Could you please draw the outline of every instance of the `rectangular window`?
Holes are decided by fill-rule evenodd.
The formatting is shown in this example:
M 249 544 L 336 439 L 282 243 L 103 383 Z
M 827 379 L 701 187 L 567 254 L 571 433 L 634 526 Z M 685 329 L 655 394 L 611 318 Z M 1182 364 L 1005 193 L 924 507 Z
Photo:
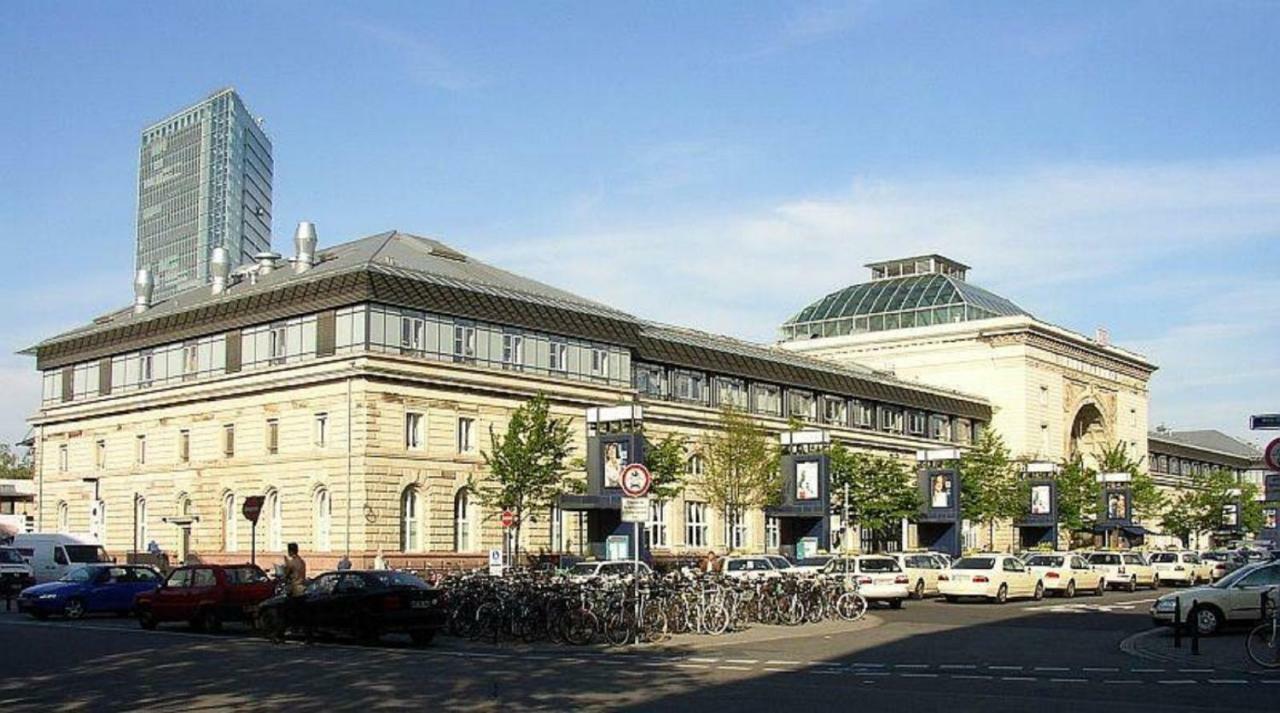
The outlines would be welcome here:
M 280 365 L 286 363 L 287 353 L 287 330 L 284 324 L 270 326 L 269 335 L 269 363 L 273 365 Z
M 475 419 L 463 417 L 458 419 L 457 432 L 457 452 L 461 454 L 473 453 L 475 449 L 474 432 Z
M 765 525 L 766 531 L 766 552 L 776 552 L 780 550 L 780 521 L 777 517 L 767 516 Z
M 154 370 L 154 356 L 152 352 L 148 351 L 140 353 L 138 361 L 138 383 L 139 387 L 148 387 L 152 385 Z
M 502 359 L 504 368 L 513 369 L 518 369 L 522 367 L 524 363 L 524 358 L 523 347 L 524 339 L 522 335 L 508 334 L 503 334 L 503 354 Z
M 894 433 L 902 433 L 903 429 L 903 415 L 901 409 L 885 406 L 880 406 L 880 429 L 887 432 Z
M 179 462 L 186 463 L 190 461 L 190 434 L 189 430 L 184 429 L 179 431 L 178 440 L 178 458 Z
M 183 376 L 187 379 L 193 378 L 199 373 L 199 347 L 194 342 L 183 346 Z
M 672 396 L 677 399 L 705 404 L 706 378 L 705 374 L 683 371 L 672 371 L 671 377 L 672 381 Z
M 402 353 L 409 354 L 419 354 L 425 350 L 425 321 L 420 318 L 405 316 L 401 318 L 401 341 Z
M 476 356 L 476 331 L 474 326 L 459 324 L 454 326 L 454 343 L 453 354 L 456 361 L 473 362 Z
M 550 360 L 549 367 L 552 371 L 567 372 L 567 343 L 556 341 L 550 341 L 549 358 Z
M 314 446 L 321 448 L 327 447 L 328 414 L 323 412 L 315 414 L 314 425 Z
M 725 377 L 715 377 L 713 381 L 716 406 L 730 406 L 736 409 L 746 409 L 748 405 L 747 389 L 745 384 L 742 380 Z
M 65 444 L 59 446 L 58 455 L 58 472 L 67 472 L 69 459 L 68 452 L 68 446 Z
M 269 455 L 274 455 L 278 454 L 279 442 L 279 424 L 278 419 L 268 419 L 266 423 L 266 450 Z
M 700 502 L 685 502 L 686 546 L 693 547 L 704 547 L 708 546 L 707 529 L 707 504 Z
M 655 498 L 650 500 L 650 516 L 646 531 L 647 539 L 647 545 L 651 548 L 664 548 L 669 546 L 666 516 L 667 502 Z
M 869 402 L 858 400 L 854 400 L 854 426 L 864 428 L 874 428 L 874 405 Z M 923 434 L 923 426 L 921 431 Z
M 663 396 L 663 368 L 659 366 L 636 364 L 633 367 L 633 387 L 642 395 L 657 397 Z
M 823 406 L 823 420 L 825 424 L 840 425 L 846 425 L 846 404 L 842 399 L 827 396 L 822 398 Z
M 813 394 L 805 391 L 795 390 L 789 389 L 787 393 L 788 409 L 788 416 L 796 417 L 805 420 L 811 421 L 815 420 L 815 403 Z
M 418 450 L 422 449 L 424 436 L 423 427 L 424 418 L 422 413 L 408 412 L 405 418 L 405 447 L 412 450 Z
M 924 412 L 916 411 L 910 411 L 908 415 L 908 423 L 909 433 L 916 435 L 923 435 L 926 427 L 926 416 Z
M 135 460 L 137 465 L 145 465 L 146 461 L 146 435 L 138 435 L 135 440 Z
M 609 358 L 609 354 L 606 350 L 596 349 L 591 349 L 591 369 L 592 375 L 606 377 L 608 376 L 609 368 L 608 362 Z
M 935 440 L 951 440 L 951 426 L 950 419 L 945 416 L 939 415 L 933 415 L 930 419 L 930 437 Z
M 733 515 L 726 518 L 725 541 L 729 548 L 735 550 L 743 549 L 747 543 L 747 530 L 745 514 L 741 512 L 738 512 Z
M 96 440 L 95 447 L 95 464 L 98 469 L 105 469 L 107 460 L 106 443 L 104 439 Z
M 235 429 L 234 424 L 225 424 L 223 427 L 223 436 L 222 440 L 223 454 L 225 458 L 232 458 L 235 454 Z
M 752 408 L 757 413 L 775 416 L 781 416 L 781 391 L 779 387 L 769 384 L 752 384 L 753 401 Z

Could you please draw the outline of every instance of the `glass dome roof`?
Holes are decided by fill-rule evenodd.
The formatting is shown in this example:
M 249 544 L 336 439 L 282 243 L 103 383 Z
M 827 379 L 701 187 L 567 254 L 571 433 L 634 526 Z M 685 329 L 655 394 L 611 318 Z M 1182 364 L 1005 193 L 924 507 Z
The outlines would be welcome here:
M 850 286 L 830 294 L 803 309 L 782 325 L 782 339 L 786 341 L 968 321 L 1029 314 L 1011 301 L 968 283 L 956 276 L 933 273 L 882 279 Z

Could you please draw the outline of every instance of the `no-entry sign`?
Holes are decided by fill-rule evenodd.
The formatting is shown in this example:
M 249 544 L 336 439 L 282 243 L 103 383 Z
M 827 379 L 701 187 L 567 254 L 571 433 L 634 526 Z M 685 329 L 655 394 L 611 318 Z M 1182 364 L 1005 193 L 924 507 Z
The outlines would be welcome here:
M 242 508 L 242 512 L 243 516 L 254 524 L 258 521 L 264 502 L 264 496 L 250 496 L 245 498 Z
M 514 513 L 509 510 L 504 510 L 501 515 L 501 523 L 503 527 L 510 528 L 515 524 L 516 520 Z
M 1264 451 L 1264 457 L 1266 465 L 1273 471 L 1280 471 L 1280 437 L 1271 441 L 1266 447 Z
M 620 487 L 625 496 L 633 498 L 643 497 L 647 495 L 652 483 L 652 476 L 649 470 L 642 464 L 630 464 L 624 468 L 620 474 Z

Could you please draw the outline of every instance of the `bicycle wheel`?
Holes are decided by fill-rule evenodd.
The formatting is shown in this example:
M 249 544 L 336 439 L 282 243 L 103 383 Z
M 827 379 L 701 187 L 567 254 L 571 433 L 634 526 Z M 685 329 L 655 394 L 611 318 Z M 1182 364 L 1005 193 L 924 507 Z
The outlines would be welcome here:
M 605 638 L 611 645 L 620 646 L 631 642 L 635 637 L 635 618 L 633 613 L 624 610 L 614 612 L 606 618 L 605 627 Z
M 594 613 L 584 608 L 578 608 L 568 612 L 561 620 L 561 633 L 567 643 L 578 646 L 587 645 L 594 641 L 599 624 L 598 619 Z
M 721 605 L 709 605 L 703 610 L 702 623 L 703 631 L 708 634 L 713 635 L 719 635 L 724 633 L 728 628 L 730 621 L 729 612 Z
M 644 641 L 650 643 L 658 642 L 666 639 L 668 635 L 667 615 L 659 607 L 646 607 L 642 612 L 642 620 L 641 634 Z
M 1249 657 L 1255 664 L 1267 668 L 1280 668 L 1280 629 L 1269 623 L 1265 623 L 1254 628 L 1246 638 L 1246 649 Z
M 837 602 L 836 609 L 839 616 L 847 621 L 856 621 L 862 618 L 865 614 L 867 610 L 867 601 L 861 595 L 851 592 L 842 595 Z

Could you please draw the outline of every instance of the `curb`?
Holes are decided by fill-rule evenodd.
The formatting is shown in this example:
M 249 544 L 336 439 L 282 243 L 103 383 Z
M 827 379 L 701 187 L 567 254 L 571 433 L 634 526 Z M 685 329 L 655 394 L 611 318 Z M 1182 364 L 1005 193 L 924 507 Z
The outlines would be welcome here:
M 1257 668 L 1246 662 L 1241 664 L 1224 664 L 1216 659 L 1221 658 L 1207 655 L 1195 656 L 1188 653 L 1162 653 L 1151 650 L 1144 645 L 1147 641 L 1167 632 L 1165 627 L 1158 627 L 1129 636 L 1120 642 L 1119 648 L 1123 653 L 1139 658 L 1156 662 L 1176 664 L 1188 667 L 1195 667 L 1265 676 L 1270 675 L 1279 675 L 1280 671 Z M 1184 646 L 1190 647 L 1189 640 L 1184 641 Z

